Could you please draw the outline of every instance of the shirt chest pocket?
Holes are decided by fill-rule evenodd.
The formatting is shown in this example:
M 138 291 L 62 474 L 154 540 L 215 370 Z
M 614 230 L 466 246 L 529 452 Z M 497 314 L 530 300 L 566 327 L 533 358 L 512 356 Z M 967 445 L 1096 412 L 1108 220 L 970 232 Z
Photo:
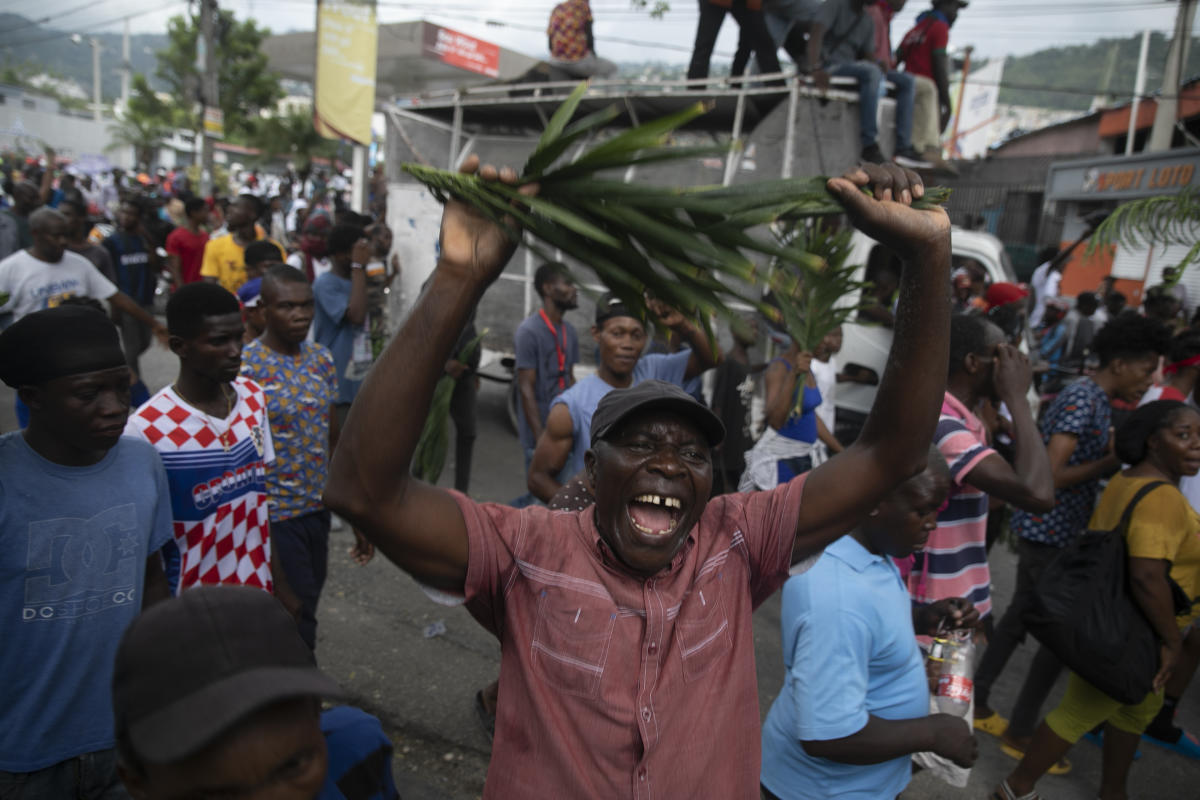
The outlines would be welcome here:
M 616 620 L 616 610 L 611 601 L 585 594 L 552 588 L 541 589 L 538 604 L 538 616 L 531 645 L 531 659 L 535 673 L 548 684 L 566 693 L 592 698 L 597 697 Z
M 696 680 L 725 657 L 732 648 L 732 641 L 721 576 L 718 572 L 713 578 L 695 586 L 682 603 L 675 625 L 675 638 L 680 656 L 685 680 L 690 681 Z

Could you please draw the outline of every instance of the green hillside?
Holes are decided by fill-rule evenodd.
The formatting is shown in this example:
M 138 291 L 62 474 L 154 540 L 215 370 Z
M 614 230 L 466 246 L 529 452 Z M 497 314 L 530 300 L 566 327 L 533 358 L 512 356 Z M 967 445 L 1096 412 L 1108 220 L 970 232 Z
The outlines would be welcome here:
M 72 43 L 69 32 L 48 26 L 30 25 L 30 20 L 17 14 L 0 13 L 0 80 L 11 80 L 43 73 L 76 82 L 90 97 L 92 89 L 92 49 L 86 39 L 79 44 Z M 101 91 L 105 102 L 118 98 L 120 91 L 120 67 L 122 48 L 121 33 L 101 32 L 95 36 L 101 43 Z M 154 52 L 166 45 L 166 34 L 136 34 L 131 37 L 130 59 L 134 71 L 152 76 L 156 62 Z M 79 31 L 86 37 L 88 31 Z
M 1003 77 L 999 103 L 1067 110 L 1087 111 L 1095 95 L 1103 95 L 1116 102 L 1128 99 L 1134 88 L 1141 38 L 1138 34 L 1126 39 L 1107 39 L 1088 45 L 1051 48 L 1023 56 L 1008 58 Z M 1169 43 L 1162 34 L 1152 34 L 1147 64 L 1147 94 L 1160 89 Z M 1184 73 L 1184 77 L 1200 75 L 1200 40 L 1193 39 Z

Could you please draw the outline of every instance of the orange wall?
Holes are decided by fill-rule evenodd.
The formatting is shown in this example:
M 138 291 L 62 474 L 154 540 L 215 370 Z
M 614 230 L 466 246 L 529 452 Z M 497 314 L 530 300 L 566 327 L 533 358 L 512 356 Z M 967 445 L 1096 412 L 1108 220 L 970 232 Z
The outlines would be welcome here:
M 1090 257 L 1085 257 L 1086 243 L 1075 251 L 1064 270 L 1059 293 L 1068 296 L 1075 296 L 1082 292 L 1097 290 L 1103 278 L 1111 272 L 1113 249 L 1099 250 Z M 1118 279 L 1113 288 L 1126 296 L 1129 305 L 1135 307 L 1141 304 L 1142 297 L 1143 281 L 1139 280 Z M 1062 241 L 1059 248 L 1064 248 L 1070 245 L 1071 241 Z

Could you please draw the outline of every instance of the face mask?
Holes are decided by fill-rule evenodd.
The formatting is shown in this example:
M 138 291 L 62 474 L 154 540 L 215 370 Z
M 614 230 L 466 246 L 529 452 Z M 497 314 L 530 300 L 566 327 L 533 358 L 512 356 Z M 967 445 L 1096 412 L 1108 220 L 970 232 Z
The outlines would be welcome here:
M 327 251 L 327 240 L 307 235 L 304 238 L 304 245 L 303 249 L 312 256 L 318 258 L 324 257 Z

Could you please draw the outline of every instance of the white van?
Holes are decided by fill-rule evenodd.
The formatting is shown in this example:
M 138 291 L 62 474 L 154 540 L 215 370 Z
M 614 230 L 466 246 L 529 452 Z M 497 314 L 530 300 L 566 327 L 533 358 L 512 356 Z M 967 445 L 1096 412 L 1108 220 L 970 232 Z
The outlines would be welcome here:
M 889 356 L 893 333 L 891 328 L 869 323 L 848 322 L 843 325 L 844 339 L 838 361 L 843 371 L 857 367 L 870 369 L 877 377 L 881 378 Z M 971 231 L 954 227 L 952 231 L 951 246 L 954 266 L 959 266 L 969 258 L 977 262 L 986 270 L 989 283 L 1017 281 L 1008 255 L 999 239 L 987 232 Z M 874 402 L 877 386 L 846 382 L 838 385 L 836 406 L 837 436 L 844 442 L 854 441 Z M 861 264 L 855 280 L 865 280 L 868 265 L 887 257 L 887 250 L 861 232 L 855 232 L 849 262 Z M 860 299 L 856 294 L 847 298 L 849 302 L 858 303 Z

